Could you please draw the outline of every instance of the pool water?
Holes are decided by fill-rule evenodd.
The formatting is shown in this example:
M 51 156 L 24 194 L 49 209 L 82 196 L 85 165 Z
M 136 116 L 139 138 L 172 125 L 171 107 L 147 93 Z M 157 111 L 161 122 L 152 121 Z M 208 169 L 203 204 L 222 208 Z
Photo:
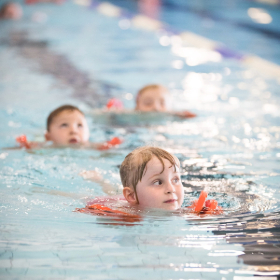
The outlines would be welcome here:
M 152 31 L 138 28 L 132 24 L 132 17 L 138 12 L 136 1 L 118 1 L 111 2 L 122 8 L 128 16 L 112 17 L 104 15 L 97 9 L 99 2 L 86 7 L 70 1 L 61 6 L 47 4 L 24 6 L 24 18 L 18 22 L 0 21 L 0 105 L 1 125 L 0 136 L 1 246 L 0 279 L 251 279 L 279 279 L 280 263 L 280 125 L 279 77 L 246 66 L 238 57 L 225 57 L 216 51 L 193 46 L 187 50 L 176 33 L 189 31 L 222 43 L 237 54 L 258 56 L 279 65 L 279 6 L 251 1 L 210 1 L 163 1 L 157 16 L 168 28 Z M 159 146 L 176 155 L 181 163 L 186 206 L 199 196 L 200 190 L 208 190 L 210 198 L 215 198 L 224 209 L 224 213 L 218 216 L 206 215 L 169 215 L 155 211 L 142 213 L 142 220 L 133 223 L 75 212 L 75 208 L 81 208 L 93 197 L 106 195 L 99 184 L 84 179 L 78 174 L 84 170 L 96 170 L 113 185 L 116 194 L 121 193 L 119 166 L 126 155 L 135 148 L 147 144 Z M 51 110 L 65 103 L 77 105 L 86 113 L 93 142 L 102 142 L 116 136 L 126 139 L 119 147 L 106 151 L 48 148 L 36 150 L 12 149 L 16 146 L 15 137 L 25 133 L 29 140 L 43 141 L 46 118 Z M 160 115 L 100 115 L 94 110 L 104 106 L 110 97 L 119 97 L 128 109 L 133 109 L 136 90 L 149 83 L 159 83 L 169 88 L 172 98 L 172 109 L 188 110 L 197 114 L 196 118 L 181 120 Z M 272 24 L 262 25 L 250 21 L 246 10 L 252 7 L 265 9 L 273 18 Z

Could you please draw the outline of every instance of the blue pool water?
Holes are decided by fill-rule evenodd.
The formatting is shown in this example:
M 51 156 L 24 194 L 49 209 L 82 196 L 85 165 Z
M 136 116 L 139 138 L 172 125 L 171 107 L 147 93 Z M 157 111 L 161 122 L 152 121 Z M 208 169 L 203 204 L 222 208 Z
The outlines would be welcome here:
M 1 118 L 0 143 L 0 210 L 1 214 L 0 235 L 0 279 L 7 279 L 253 279 L 279 279 L 280 263 L 280 193 L 279 189 L 280 131 L 279 78 L 246 66 L 240 59 L 222 57 L 218 52 L 194 47 L 191 53 L 180 55 L 185 50 L 175 32 L 189 31 L 222 43 L 234 52 L 244 55 L 255 55 L 279 65 L 279 5 L 271 5 L 250 1 L 175 1 L 163 1 L 158 19 L 174 31 L 149 31 L 137 28 L 130 23 L 130 17 L 137 13 L 137 2 L 117 0 L 113 3 L 127 10 L 128 17 L 109 17 L 98 12 L 95 8 L 78 5 L 69 1 L 62 6 L 46 4 L 24 7 L 24 18 L 18 22 L 0 22 L 0 114 Z M 156 212 L 143 214 L 143 220 L 135 223 L 121 222 L 74 212 L 76 208 L 83 207 L 88 199 L 106 195 L 99 184 L 82 179 L 79 172 L 96 169 L 114 186 L 116 193 L 120 193 L 119 164 L 132 149 L 145 144 L 153 144 L 167 149 L 179 158 L 182 166 L 182 179 L 185 189 L 185 205 L 189 205 L 205 189 L 226 209 L 221 216 L 165 215 Z M 16 146 L 15 139 L 19 134 L 26 134 L 30 140 L 43 141 L 46 118 L 50 111 L 65 103 L 77 105 L 87 114 L 91 132 L 91 141 L 102 142 L 114 136 L 124 137 L 125 142 L 115 149 L 104 151 L 73 149 L 43 149 L 31 151 L 11 148 Z M 169 88 L 172 96 L 172 107 L 179 110 L 186 109 L 196 113 L 198 118 L 186 120 L 148 116 L 101 116 L 93 112 L 94 108 L 104 106 L 110 97 L 117 96 L 131 110 L 134 106 L 134 97 L 138 89 L 148 83 L 160 83 Z M 247 8 L 263 8 L 274 18 L 270 25 L 261 25 L 253 22 L 247 15 Z M 196 58 L 196 65 L 191 65 L 191 58 Z

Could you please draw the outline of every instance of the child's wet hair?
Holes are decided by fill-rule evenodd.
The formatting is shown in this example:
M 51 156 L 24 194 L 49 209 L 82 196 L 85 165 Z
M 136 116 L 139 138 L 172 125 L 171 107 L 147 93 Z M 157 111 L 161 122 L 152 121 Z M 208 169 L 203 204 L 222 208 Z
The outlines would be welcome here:
M 54 118 L 64 111 L 77 111 L 81 113 L 83 116 L 84 114 L 78 107 L 71 105 L 64 105 L 62 106 L 61 106 L 54 110 L 50 113 L 47 119 L 47 130 L 49 131 L 50 126 Z
M 137 103 L 139 98 L 144 92 L 148 90 L 159 89 L 163 89 L 167 92 L 168 92 L 167 88 L 166 88 L 163 86 L 159 84 L 151 84 L 147 85 L 140 89 L 137 94 L 136 99 L 136 103 Z
M 164 171 L 165 167 L 163 160 L 164 159 L 168 160 L 176 171 L 176 167 L 180 167 L 180 163 L 179 163 L 178 159 L 168 152 L 160 148 L 156 147 L 148 146 L 144 146 L 146 147 L 141 147 L 136 149 L 127 155 L 121 165 L 120 170 L 120 175 L 123 187 L 130 187 L 132 186 L 136 195 L 137 202 L 139 202 L 137 196 L 136 187 L 139 181 L 141 180 L 145 173 L 147 164 L 154 156 L 161 162 L 163 168 L 161 173 Z
M 15 3 L 9 1 L 4 3 L 3 3 L 1 7 L 0 8 L 0 18 L 4 17 L 7 10 L 9 6 L 10 5 Z

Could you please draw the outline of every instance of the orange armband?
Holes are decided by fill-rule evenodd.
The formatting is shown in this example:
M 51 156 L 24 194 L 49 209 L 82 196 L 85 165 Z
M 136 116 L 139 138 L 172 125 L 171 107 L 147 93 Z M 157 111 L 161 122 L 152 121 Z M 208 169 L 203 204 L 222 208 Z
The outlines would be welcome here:
M 202 190 L 198 200 L 194 201 L 191 206 L 188 207 L 191 208 L 193 212 L 199 213 L 203 208 L 204 206 L 204 204 L 208 194 L 206 193 L 208 192 L 203 191 Z
M 191 206 L 187 207 L 191 209 L 191 212 L 197 213 L 210 214 L 220 214 L 223 212 L 222 207 L 219 206 L 217 201 L 213 199 L 207 200 L 206 201 L 207 195 L 208 195 L 206 191 L 201 191 L 201 193 L 198 200 L 194 201 Z
M 20 145 L 21 147 L 25 147 L 27 149 L 31 149 L 31 147 L 27 140 L 26 135 L 21 135 L 17 137 L 16 140 Z
M 123 105 L 121 101 L 116 98 L 113 98 L 109 100 L 106 105 L 107 109 L 115 109 L 119 110 L 123 108 Z
M 99 216 L 105 216 L 114 217 L 118 219 L 116 220 L 120 220 L 128 222 L 136 222 L 141 220 L 141 216 L 132 214 L 117 210 L 114 210 L 110 208 L 100 204 L 91 204 L 93 205 L 89 205 L 84 208 L 77 208 L 76 211 L 84 213 L 91 214 Z
M 212 199 L 205 201 L 205 208 L 204 213 L 207 214 L 220 214 L 224 211 L 223 210 L 221 206 L 219 206 L 217 201 L 213 199 Z
M 193 118 L 197 116 L 197 115 L 191 112 L 187 111 L 184 111 L 176 113 L 177 116 L 183 118 L 183 119 L 186 118 Z
M 123 140 L 117 137 L 115 137 L 110 140 L 104 143 L 98 147 L 98 150 L 107 150 L 113 147 L 122 143 L 123 143 Z

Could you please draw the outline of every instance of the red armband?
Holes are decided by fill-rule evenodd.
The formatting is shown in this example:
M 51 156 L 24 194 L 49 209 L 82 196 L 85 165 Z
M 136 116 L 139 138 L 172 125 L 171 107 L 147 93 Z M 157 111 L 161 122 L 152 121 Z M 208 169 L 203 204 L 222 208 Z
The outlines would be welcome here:
M 205 207 L 209 209 L 210 210 L 215 210 L 217 208 L 218 204 L 218 202 L 216 200 L 212 199 L 211 200 L 207 200 L 205 203 Z
M 208 194 L 206 193 L 208 192 L 203 191 L 202 190 L 198 200 L 197 201 L 197 202 L 194 209 L 195 212 L 199 212 L 203 209 L 204 205 L 206 199 Z
M 215 200 L 214 199 L 206 200 L 207 196 L 208 195 L 206 191 L 202 191 L 200 195 L 198 200 L 194 201 L 191 206 L 187 207 L 191 209 L 191 212 L 206 214 L 219 214 L 223 212 L 222 207 L 218 206 L 218 202 Z
M 115 137 L 110 140 L 106 142 L 99 147 L 98 146 L 98 150 L 106 150 L 111 148 L 124 142 L 122 141 L 124 140 L 119 139 L 121 138 Z
M 115 98 L 113 98 L 109 100 L 106 105 L 107 109 L 118 109 L 118 110 L 123 108 L 123 105 L 121 101 Z
M 16 140 L 20 145 L 21 147 L 25 147 L 27 149 L 31 149 L 31 147 L 27 140 L 26 135 L 21 135 L 17 137 Z
M 196 117 L 196 114 L 193 113 L 188 111 L 185 111 L 181 112 L 177 115 L 180 116 L 182 118 L 191 118 Z
M 115 210 L 100 204 L 91 204 L 93 205 L 88 205 L 84 208 L 77 208 L 76 211 L 79 212 L 96 215 L 99 216 L 108 216 L 113 218 L 119 221 L 132 222 L 137 222 L 142 220 L 141 216 L 124 212 L 125 211 Z
M 207 200 L 205 203 L 205 208 L 206 208 L 204 212 L 206 213 L 204 214 L 221 214 L 223 211 L 222 207 L 218 205 L 218 202 L 216 200 L 212 199 L 211 200 Z

